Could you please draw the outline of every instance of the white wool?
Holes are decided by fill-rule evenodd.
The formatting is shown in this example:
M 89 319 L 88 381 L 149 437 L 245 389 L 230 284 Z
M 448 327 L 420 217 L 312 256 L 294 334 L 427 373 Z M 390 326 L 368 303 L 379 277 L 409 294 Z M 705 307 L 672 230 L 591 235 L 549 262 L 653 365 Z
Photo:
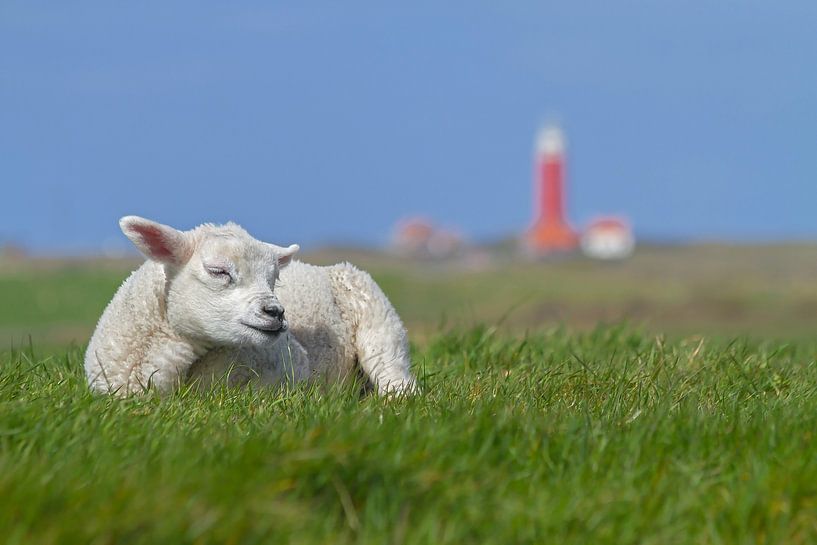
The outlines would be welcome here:
M 257 241 L 234 223 L 223 226 L 204 225 L 186 233 L 132 215 L 121 220 L 122 230 L 149 259 L 123 283 L 104 312 L 91 339 L 85 357 L 85 369 L 91 390 L 126 395 L 152 389 L 166 393 L 190 381 L 204 387 L 219 379 L 234 385 L 254 383 L 278 385 L 316 379 L 338 380 L 356 373 L 359 368 L 381 394 L 413 391 L 416 385 L 411 374 L 406 330 L 392 305 L 368 274 L 347 263 L 322 268 L 290 260 L 298 246 L 284 248 Z

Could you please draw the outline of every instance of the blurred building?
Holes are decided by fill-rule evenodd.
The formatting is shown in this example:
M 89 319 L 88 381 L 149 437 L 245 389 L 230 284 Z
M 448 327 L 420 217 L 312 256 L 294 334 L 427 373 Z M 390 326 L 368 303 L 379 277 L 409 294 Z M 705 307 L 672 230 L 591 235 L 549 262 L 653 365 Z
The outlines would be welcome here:
M 597 219 L 590 223 L 581 236 L 580 245 L 583 252 L 588 257 L 605 260 L 622 259 L 630 256 L 634 252 L 635 242 L 633 232 L 628 222 L 622 218 L 610 217 L 604 217 Z
M 10 242 L 0 243 L 0 258 L 11 260 L 20 260 L 27 257 L 28 253 L 23 246 Z
M 392 239 L 392 246 L 394 250 L 403 255 L 431 258 L 442 258 L 451 257 L 460 253 L 463 247 L 463 237 L 455 231 L 438 227 L 426 218 L 416 217 L 403 220 L 396 225 Z
M 556 126 L 548 126 L 541 130 L 536 141 L 534 166 L 535 172 L 535 219 L 525 238 L 529 250 L 538 254 L 572 251 L 578 247 L 579 236 L 567 221 L 565 210 L 565 141 L 561 129 Z
M 594 220 L 582 233 L 575 230 L 568 221 L 566 213 L 566 147 L 564 135 L 558 126 L 552 125 L 544 128 L 537 134 L 534 157 L 534 201 L 535 217 L 532 225 L 524 236 L 525 247 L 530 254 L 541 256 L 559 253 L 575 252 L 579 249 L 589 257 L 599 259 L 622 259 L 632 254 L 635 246 L 635 240 L 632 228 L 626 219 L 618 217 L 605 217 Z

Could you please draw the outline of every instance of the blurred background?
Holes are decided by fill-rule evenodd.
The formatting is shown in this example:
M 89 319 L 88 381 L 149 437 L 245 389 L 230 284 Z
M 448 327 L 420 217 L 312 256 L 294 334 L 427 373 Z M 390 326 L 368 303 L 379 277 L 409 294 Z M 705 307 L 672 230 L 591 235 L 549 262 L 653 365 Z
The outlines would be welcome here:
M 441 328 L 483 323 L 518 334 L 549 327 L 588 328 L 622 321 L 668 335 L 810 336 L 817 328 L 817 214 L 813 213 L 817 167 L 817 3 L 795 0 L 784 3 L 758 2 L 417 2 L 399 6 L 373 2 L 284 4 L 192 2 L 120 4 L 2 2 L 0 8 L 0 339 L 9 345 L 28 339 L 45 346 L 85 342 L 106 302 L 139 259 L 117 227 L 118 217 L 133 213 L 186 229 L 203 222 L 237 221 L 258 238 L 280 244 L 300 243 L 304 260 L 322 264 L 345 258 L 371 270 L 395 303 L 418 342 Z

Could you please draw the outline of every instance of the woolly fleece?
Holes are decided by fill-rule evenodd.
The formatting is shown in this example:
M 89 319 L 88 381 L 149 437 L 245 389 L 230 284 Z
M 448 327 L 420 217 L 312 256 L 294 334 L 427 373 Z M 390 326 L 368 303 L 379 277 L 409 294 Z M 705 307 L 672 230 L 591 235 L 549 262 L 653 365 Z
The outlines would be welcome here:
M 165 394 L 190 381 L 204 388 L 220 379 L 237 386 L 253 382 L 268 385 L 290 384 L 306 380 L 340 380 L 361 370 L 380 394 L 414 392 L 415 382 L 411 374 L 406 330 L 387 297 L 368 274 L 347 263 L 321 267 L 290 260 L 298 246 L 284 248 L 257 241 L 236 224 L 217 226 L 206 224 L 186 232 L 130 215 L 120 221 L 123 231 L 149 259 L 123 283 L 101 316 L 84 357 L 86 374 L 91 390 L 123 396 L 154 389 Z

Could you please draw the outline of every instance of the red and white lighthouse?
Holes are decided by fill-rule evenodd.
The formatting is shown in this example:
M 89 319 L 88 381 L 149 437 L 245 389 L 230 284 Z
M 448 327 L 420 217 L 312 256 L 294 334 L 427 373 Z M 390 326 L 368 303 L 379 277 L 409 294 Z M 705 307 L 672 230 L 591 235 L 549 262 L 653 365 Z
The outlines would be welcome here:
M 542 129 L 537 136 L 535 155 L 535 178 L 537 210 L 533 225 L 528 232 L 526 238 L 529 248 L 536 253 L 546 253 L 570 251 L 577 249 L 579 241 L 578 235 L 566 220 L 565 205 L 565 141 L 561 130 L 556 126 L 549 126 Z

